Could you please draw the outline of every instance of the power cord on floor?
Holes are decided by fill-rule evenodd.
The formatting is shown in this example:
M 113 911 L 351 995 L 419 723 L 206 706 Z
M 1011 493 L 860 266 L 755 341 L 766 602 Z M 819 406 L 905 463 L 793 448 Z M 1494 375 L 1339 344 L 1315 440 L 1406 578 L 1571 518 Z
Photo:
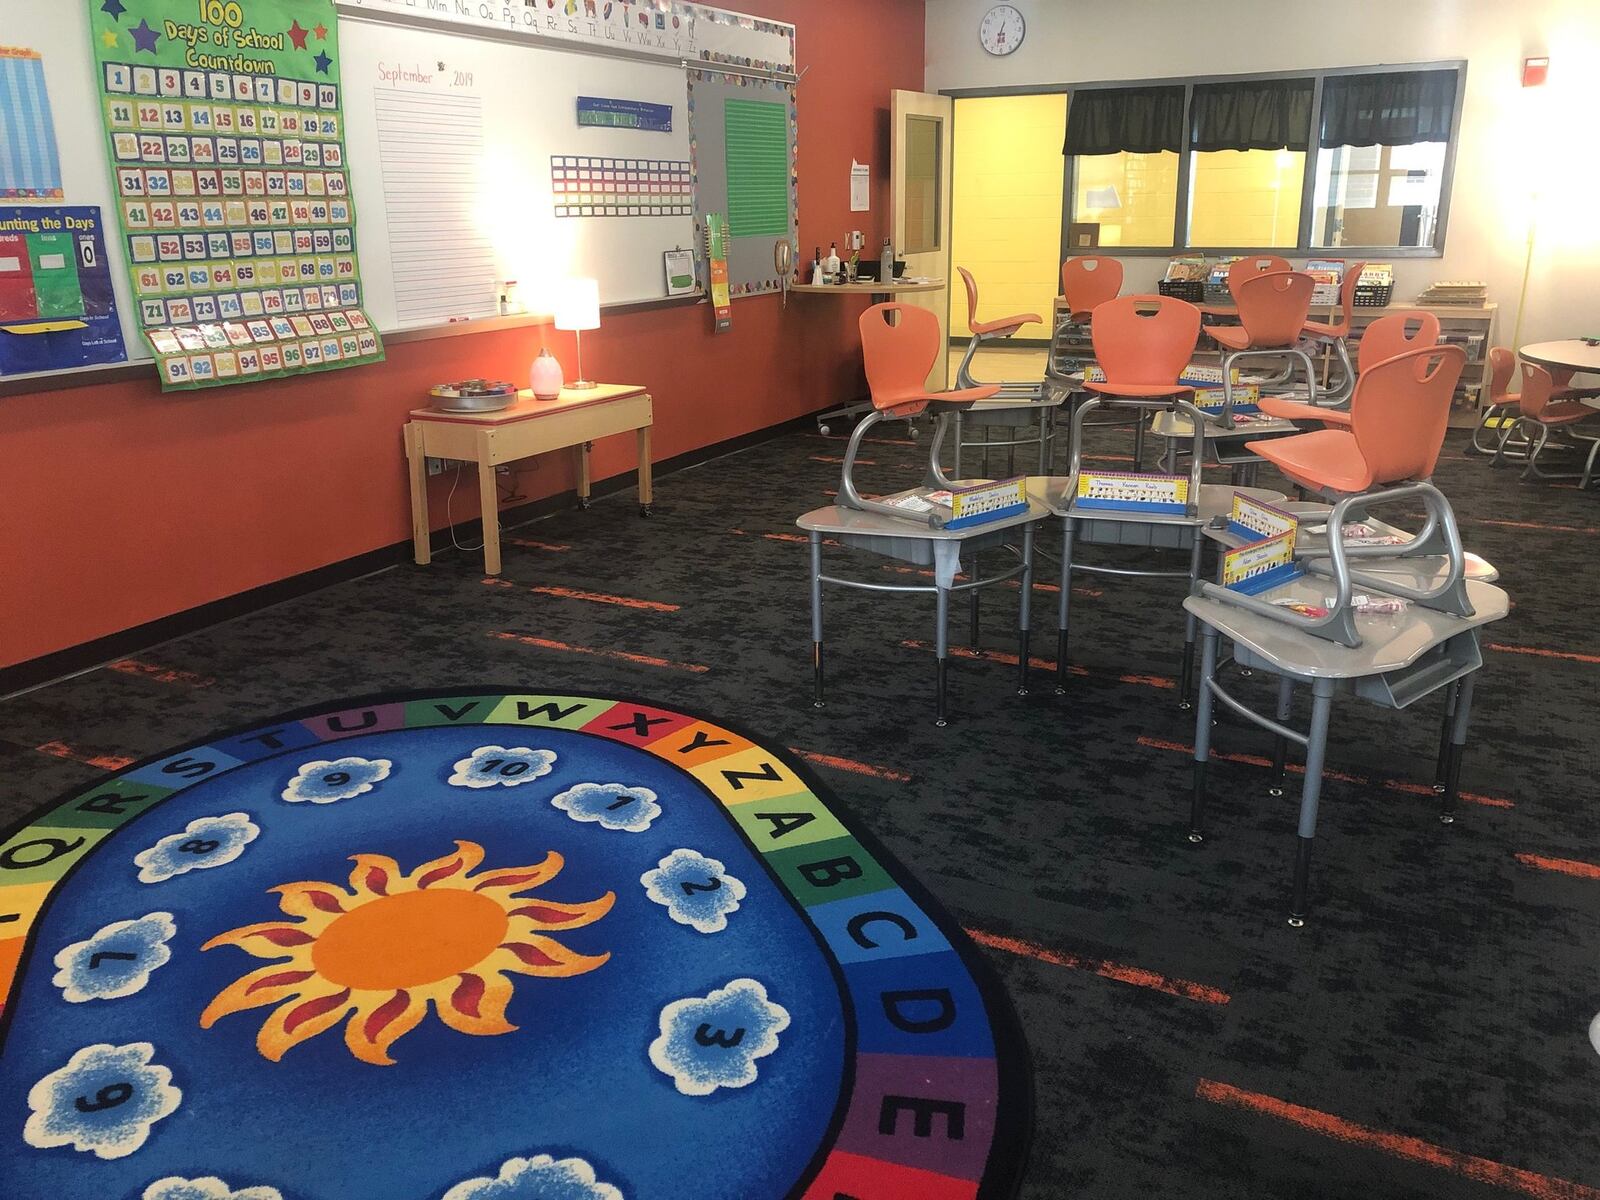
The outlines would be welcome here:
M 450 488 L 446 500 L 446 511 L 452 545 L 457 549 L 463 551 L 477 551 L 483 549 L 483 541 L 473 545 L 463 545 L 458 539 L 456 533 L 456 523 L 453 518 L 452 503 L 465 463 L 457 461 Z M 513 483 L 504 494 L 498 495 L 498 503 L 503 504 L 513 503 L 526 499 Z M 499 481 L 497 472 L 497 493 L 499 490 Z

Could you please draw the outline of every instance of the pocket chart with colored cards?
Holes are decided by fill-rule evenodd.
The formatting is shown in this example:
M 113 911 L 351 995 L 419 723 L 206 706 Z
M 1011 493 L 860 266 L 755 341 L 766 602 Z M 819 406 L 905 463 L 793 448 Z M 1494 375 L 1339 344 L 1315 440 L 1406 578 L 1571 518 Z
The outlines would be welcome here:
M 382 358 L 382 339 L 364 311 L 343 135 L 336 14 L 331 0 L 88 0 L 101 103 L 139 326 L 156 358 L 164 388 L 202 387 L 361 364 Z
M 123 361 L 125 351 L 104 244 L 101 214 L 97 207 L 0 206 L 0 376 Z

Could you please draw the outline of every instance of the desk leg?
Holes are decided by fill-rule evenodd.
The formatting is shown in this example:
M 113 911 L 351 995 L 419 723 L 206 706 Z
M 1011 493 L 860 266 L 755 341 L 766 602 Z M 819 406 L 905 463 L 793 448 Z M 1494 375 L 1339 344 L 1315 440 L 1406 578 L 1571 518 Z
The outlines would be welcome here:
M 811 593 L 814 682 L 814 708 L 824 708 L 823 623 L 821 565 L 822 534 L 813 530 L 810 535 Z
M 485 571 L 488 575 L 499 575 L 502 569 L 498 509 L 498 492 L 495 466 L 490 460 L 490 452 L 487 444 L 479 444 L 478 472 Z
M 972 588 L 968 590 L 970 631 L 969 645 L 974 652 L 979 651 L 981 638 L 980 615 L 980 600 L 979 589 Z M 979 555 L 974 551 L 970 566 L 970 580 L 980 579 L 980 564 Z
M 1443 689 L 1444 702 L 1433 791 L 1440 795 L 1445 791 L 1449 749 L 1454 720 L 1460 681 L 1456 680 Z
M 963 439 L 963 411 L 958 409 L 955 415 L 955 428 L 954 451 L 952 479 L 959 482 L 962 478 L 961 467 Z
M 637 431 L 638 454 L 639 458 L 638 476 L 640 515 L 646 517 L 651 515 L 653 502 L 653 478 L 651 456 L 651 426 L 644 426 Z
M 1061 569 L 1059 589 L 1056 694 L 1065 694 L 1068 669 L 1067 654 L 1069 613 L 1070 607 L 1072 554 L 1075 529 L 1073 517 L 1063 517 L 1063 539 L 1061 555 Z
M 1281 734 L 1275 734 L 1271 782 L 1268 789 L 1269 797 L 1282 798 L 1285 789 L 1288 739 Z M 1288 676 L 1279 676 L 1276 718 L 1280 724 L 1287 724 L 1292 712 L 1293 682 Z
M 1031 602 L 1032 578 L 1032 566 L 1034 550 L 1034 524 L 1030 522 L 1024 526 L 1023 568 L 1020 581 L 1019 626 L 1019 672 L 1018 695 L 1027 695 L 1029 691 Z
M 1305 923 L 1311 856 L 1315 832 L 1334 688 L 1332 681 L 1320 679 L 1313 682 L 1313 699 L 1311 721 L 1308 733 L 1305 777 L 1302 792 L 1294 868 L 1291 913 L 1288 920 L 1290 926 L 1300 929 Z
M 948 652 L 948 627 L 950 600 L 950 590 L 941 586 L 936 586 L 937 631 L 936 638 L 936 726 L 944 728 L 947 724 L 947 674 Z
M 576 446 L 578 461 L 578 475 L 577 490 L 580 509 L 586 510 L 590 507 L 591 485 L 590 462 L 591 442 L 585 441 Z
M 424 566 L 431 561 L 431 531 L 429 522 L 426 465 L 422 435 L 415 423 L 408 423 L 404 429 L 405 450 L 407 454 L 411 508 L 414 561 Z
M 1454 712 L 1446 758 L 1445 781 L 1440 817 L 1441 823 L 1450 824 L 1455 820 L 1454 812 L 1458 795 L 1461 764 L 1470 716 L 1475 677 L 1475 673 L 1466 676 L 1455 685 Z
M 1194 645 L 1196 636 L 1197 620 L 1191 613 L 1186 618 L 1184 651 L 1181 667 L 1179 708 L 1186 711 L 1192 707 Z M 1189 571 L 1190 592 L 1199 579 L 1204 538 L 1199 529 L 1194 529 L 1193 533 L 1194 541 L 1191 551 Z
M 1207 626 L 1201 630 L 1202 655 L 1192 767 L 1192 790 L 1189 841 L 1198 843 L 1204 840 L 1203 826 L 1206 797 L 1206 772 L 1210 749 L 1213 699 L 1210 683 L 1215 674 L 1219 635 L 1214 628 Z

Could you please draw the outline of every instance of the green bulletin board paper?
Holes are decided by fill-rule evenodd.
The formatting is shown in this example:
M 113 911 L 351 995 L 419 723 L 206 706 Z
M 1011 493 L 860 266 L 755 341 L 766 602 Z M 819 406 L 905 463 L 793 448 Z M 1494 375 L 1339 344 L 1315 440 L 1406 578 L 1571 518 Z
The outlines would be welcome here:
M 781 103 L 730 99 L 725 106 L 725 134 L 730 236 L 788 236 L 789 162 L 786 106 Z
M 345 156 L 337 20 L 331 0 L 87 0 L 100 103 L 117 199 L 115 204 L 143 336 L 155 355 L 164 388 L 187 388 L 272 378 L 375 361 L 383 356 L 381 339 L 364 311 L 355 244 L 355 216 Z

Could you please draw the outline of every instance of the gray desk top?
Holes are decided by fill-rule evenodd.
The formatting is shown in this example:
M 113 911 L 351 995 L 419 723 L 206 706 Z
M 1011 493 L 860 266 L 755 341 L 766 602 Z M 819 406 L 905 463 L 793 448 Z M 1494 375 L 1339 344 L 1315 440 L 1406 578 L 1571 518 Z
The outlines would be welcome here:
M 1041 520 L 1051 515 L 1049 509 L 1030 496 L 1028 511 L 991 521 L 952 530 L 930 528 L 922 517 L 909 513 L 903 518 L 831 505 L 813 510 L 797 518 L 796 525 L 803 530 L 841 537 L 855 536 L 893 537 L 956 542 Z
M 1363 645 L 1352 648 L 1295 629 L 1288 625 L 1209 597 L 1191 596 L 1184 600 L 1184 608 L 1204 623 L 1288 673 L 1303 677 L 1346 679 L 1382 674 L 1403 668 L 1453 636 L 1503 618 L 1510 608 L 1506 592 L 1491 584 L 1471 580 L 1466 585 L 1474 616 L 1461 618 L 1412 605 L 1403 613 L 1392 615 L 1357 615 L 1355 621 Z M 1328 580 L 1301 577 L 1260 594 L 1267 601 L 1286 598 L 1319 604 L 1325 599 Z
M 1190 525 L 1205 524 L 1217 516 L 1230 513 L 1233 493 L 1238 490 L 1263 503 L 1279 505 L 1285 498 L 1283 493 L 1264 488 L 1240 488 L 1219 484 L 1201 484 L 1197 516 L 1191 517 L 1183 514 L 1139 512 L 1132 510 L 1075 507 L 1072 503 L 1074 496 L 1070 489 L 1073 483 L 1072 476 L 1031 476 L 1026 480 L 1029 497 L 1043 503 L 1056 516 L 1070 515 L 1085 519 L 1151 524 Z
M 1204 433 L 1208 440 L 1264 437 L 1301 431 L 1288 420 L 1268 419 L 1230 427 L 1213 420 L 1206 420 Z M 1149 428 L 1156 437 L 1190 439 L 1193 435 L 1192 420 L 1185 414 L 1167 410 L 1156 413 Z
M 1409 561 L 1354 558 L 1349 560 L 1353 569 L 1397 578 L 1400 582 L 1423 589 L 1431 588 L 1444 577 L 1444 557 L 1431 555 Z M 1297 558 L 1327 557 L 1326 520 L 1333 506 L 1321 502 L 1309 501 L 1286 501 L 1278 506 L 1300 518 L 1302 523 L 1296 549 Z M 1465 555 L 1465 577 L 1493 584 L 1498 578 L 1499 570 L 1480 556 L 1469 551 Z M 1400 534 L 1410 540 L 1409 532 L 1369 515 L 1359 522 L 1372 527 L 1378 535 Z M 1244 541 L 1225 531 L 1207 530 L 1208 535 L 1232 548 Z
M 1600 373 L 1600 346 L 1592 346 L 1579 339 L 1562 340 L 1522 346 L 1517 353 L 1524 359 L 1548 367 L 1569 369 L 1584 373 Z

